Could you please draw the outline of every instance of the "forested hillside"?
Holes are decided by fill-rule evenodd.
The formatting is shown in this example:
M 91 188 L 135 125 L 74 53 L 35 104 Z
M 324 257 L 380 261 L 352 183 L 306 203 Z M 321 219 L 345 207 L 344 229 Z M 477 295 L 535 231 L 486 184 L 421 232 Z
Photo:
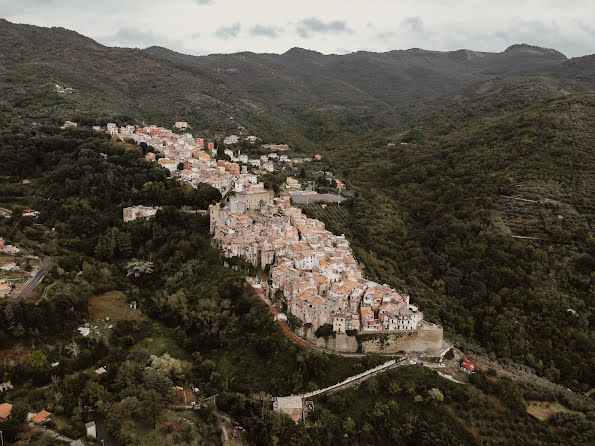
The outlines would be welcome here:
M 310 128 L 304 124 L 312 114 L 335 115 L 349 123 L 349 131 L 369 131 L 385 121 L 379 114 L 439 94 L 450 92 L 470 83 L 534 68 L 556 67 L 566 60 L 565 56 L 554 50 L 516 44 L 501 53 L 483 53 L 465 50 L 450 52 L 427 51 L 418 49 L 381 53 L 359 52 L 343 56 L 322 54 L 295 48 L 281 55 L 244 53 L 198 57 L 184 55 L 161 48 L 152 47 L 145 50 L 106 47 L 82 35 L 60 28 L 45 28 L 11 23 L 0 19 L 0 119 L 2 126 L 34 122 L 57 123 L 66 119 L 92 124 L 114 120 L 120 123 L 146 121 L 170 127 L 177 120 L 188 121 L 193 127 L 209 133 L 238 132 L 253 132 L 265 137 L 275 137 L 279 128 L 294 129 L 296 144 L 309 137 Z M 75 88 L 73 94 L 57 94 L 54 86 Z
M 594 154 L 595 96 L 588 94 L 546 99 L 528 99 L 524 89 L 505 87 L 491 94 L 460 101 L 409 120 L 409 127 L 350 144 L 334 142 L 336 149 L 327 151 L 330 160 L 360 192 L 358 197 L 340 206 L 350 210 L 337 229 L 347 231 L 369 276 L 408 289 L 430 319 L 439 320 L 456 340 L 471 339 L 498 356 L 524 363 L 551 379 L 579 389 L 589 389 L 593 384 L 593 346 L 592 327 L 594 251 L 593 226 Z M 397 135 L 395 146 L 385 144 Z
M 326 386 L 383 362 L 381 358 L 345 358 L 304 350 L 290 341 L 272 319 L 265 305 L 244 286 L 244 274 L 223 267 L 220 253 L 210 246 L 207 216 L 179 212 L 179 206 L 202 208 L 221 198 L 219 192 L 207 185 L 196 190 L 170 179 L 167 170 L 144 160 L 141 147 L 108 141 L 105 136 L 85 129 L 65 130 L 47 127 L 37 130 L 3 134 L 0 140 L 0 161 L 5 167 L 0 190 L 1 207 L 13 210 L 13 218 L 0 220 L 0 232 L 4 238 L 52 259 L 55 267 L 41 286 L 44 292 L 31 300 L 0 299 L 0 352 L 20 344 L 35 345 L 39 362 L 2 361 L 0 375 L 12 381 L 18 391 L 8 396 L 10 402 L 32 409 L 56 411 L 62 420 L 61 429 L 77 438 L 90 416 L 85 406 L 96 406 L 120 444 L 147 444 L 130 425 L 131 419 L 146 424 L 141 430 L 149 433 L 156 425 L 146 420 L 157 420 L 172 399 L 171 389 L 174 383 L 199 387 L 203 398 L 220 392 L 287 394 Z M 113 313 L 109 330 L 104 317 L 98 318 L 93 308 L 115 292 L 121 296 L 125 309 L 130 301 L 138 301 L 143 313 L 128 319 L 121 310 Z M 122 222 L 122 207 L 139 203 L 165 206 L 152 221 Z M 147 375 L 153 356 L 167 353 L 173 356 L 174 370 Z M 217 428 L 206 413 L 199 429 L 192 438 L 217 439 Z M 103 327 L 88 338 L 79 337 L 76 328 L 89 321 Z M 20 210 L 31 206 L 40 211 L 38 220 L 20 216 Z M 17 433 L 18 423 L 5 426 L 5 439 L 12 441 Z M 100 377 L 86 373 L 106 364 L 111 373 Z M 30 393 L 28 384 L 44 388 Z M 74 355 L 68 348 L 73 342 L 78 346 Z M 52 395 L 59 390 L 61 396 L 57 401 Z M 23 177 L 32 183 L 22 184 Z
M 193 57 L 154 47 L 144 50 L 108 48 L 69 30 L 10 24 L 0 18 L 0 207 L 12 217 L 0 219 L 0 236 L 32 253 L 49 255 L 54 267 L 30 300 L 0 300 L 0 349 L 24 348 L 25 360 L 1 362 L 0 375 L 18 387 L 8 397 L 18 410 L 53 410 L 61 432 L 80 435 L 94 405 L 120 444 L 149 444 L 157 434 L 164 444 L 215 444 L 220 436 L 213 411 L 199 411 L 191 418 L 197 429 L 172 432 L 179 420 L 164 408 L 173 401 L 172 385 L 198 385 L 202 397 L 219 393 L 218 408 L 240 420 L 251 444 L 453 444 L 590 444 L 593 440 L 593 398 L 582 395 L 595 386 L 594 290 L 595 240 L 593 235 L 595 175 L 595 56 L 567 59 L 557 51 L 517 44 L 501 53 L 410 51 L 327 55 L 295 48 L 281 55 L 247 53 Z M 243 280 L 249 266 L 234 260 L 235 269 L 224 268 L 222 255 L 211 247 L 207 216 L 180 212 L 182 206 L 204 209 L 222 196 L 206 184 L 195 190 L 171 179 L 166 170 L 144 160 L 147 148 L 113 140 L 87 129 L 58 130 L 65 118 L 82 126 L 107 122 L 160 124 L 170 128 L 176 119 L 190 122 L 194 135 L 220 139 L 225 133 L 255 134 L 266 140 L 289 143 L 303 155 L 323 154 L 308 170 L 331 171 L 346 184 L 350 199 L 340 204 L 303 206 L 307 213 L 326 222 L 329 230 L 347 235 L 367 277 L 409 293 L 427 320 L 443 325 L 446 336 L 464 351 L 513 370 L 530 369 L 547 380 L 520 373 L 513 381 L 494 368 L 474 374 L 466 386 L 457 385 L 421 368 L 402 367 L 354 389 L 317 400 L 310 424 L 298 424 L 270 411 L 270 395 L 287 395 L 332 384 L 384 361 L 376 356 L 348 358 L 304 350 L 289 341 Z M 122 222 L 122 207 L 139 204 L 163 206 L 153 221 Z M 122 319 L 96 309 L 113 298 L 127 312 L 129 302 L 137 301 L 143 311 Z M 84 323 L 101 327 L 95 337 L 80 339 L 75 329 Z M 261 179 L 277 188 L 290 171 L 269 174 Z M 19 434 L 18 422 L 0 424 L 10 442 Z M 546 404 L 557 409 L 540 419 L 526 411 Z M 20 215 L 28 207 L 41 212 L 35 220 Z M 56 93 L 55 84 L 75 88 L 72 94 Z M 109 372 L 97 376 L 93 370 L 105 364 Z M 80 347 L 72 354 L 74 335 Z
M 513 381 L 492 371 L 475 373 L 469 385 L 456 384 L 418 366 L 406 366 L 367 381 L 361 387 L 317 400 L 311 419 L 315 424 L 295 423 L 286 416 L 269 410 L 271 395 L 284 395 L 329 385 L 386 360 L 374 356 L 347 358 L 306 350 L 290 342 L 270 316 L 266 306 L 243 286 L 244 274 L 224 267 L 219 251 L 211 248 L 207 216 L 179 212 L 175 206 L 187 205 L 203 208 L 220 194 L 208 186 L 194 190 L 170 180 L 166 170 L 144 160 L 142 147 L 110 141 L 104 136 L 84 129 L 64 130 L 45 128 L 4 134 L 0 140 L 0 161 L 5 166 L 0 198 L 1 207 L 13 210 L 12 218 L 0 221 L 0 233 L 23 248 L 50 256 L 55 266 L 32 301 L 0 300 L 0 348 L 34 344 L 24 361 L 1 363 L 0 373 L 16 387 L 1 397 L 14 405 L 14 413 L 46 409 L 54 413 L 50 427 L 76 439 L 83 434 L 93 406 L 118 444 L 217 444 L 220 434 L 214 411 L 207 408 L 178 415 L 166 407 L 177 400 L 173 385 L 198 386 L 202 397 L 217 394 L 217 408 L 242 422 L 248 444 L 267 445 L 388 444 L 449 445 L 491 443 L 588 444 L 593 437 L 593 402 L 588 398 L 530 377 Z M 367 256 L 368 273 L 393 279 L 390 268 L 403 258 L 392 251 L 394 228 L 408 221 L 396 218 L 400 212 L 387 198 L 382 208 L 386 215 L 376 214 L 379 224 L 357 211 L 365 211 L 361 196 L 349 208 L 354 230 L 371 235 L 392 220 L 383 239 L 394 262 L 389 262 L 372 237 L 369 255 L 352 232 L 359 254 Z M 21 432 L 17 418 L 0 423 L 6 442 L 19 438 L 35 446 L 53 443 L 39 431 Z M 121 207 L 138 202 L 165 206 L 153 220 L 122 223 Z M 528 405 L 563 404 L 566 410 L 542 422 L 526 412 Z M 414 295 L 434 318 L 441 304 L 447 315 L 451 310 L 439 294 Z M 425 268 L 421 254 L 414 270 L 399 272 L 406 287 Z M 87 339 L 79 336 L 75 329 L 86 321 L 97 327 Z M 41 211 L 36 221 L 19 215 L 26 206 Z M 142 313 L 127 308 L 131 300 L 139 303 Z M 109 311 L 114 299 L 121 299 L 121 306 Z M 104 366 L 108 372 L 99 375 L 93 371 Z M 413 242 L 403 241 L 406 250 Z M 345 218 L 344 209 L 336 214 Z

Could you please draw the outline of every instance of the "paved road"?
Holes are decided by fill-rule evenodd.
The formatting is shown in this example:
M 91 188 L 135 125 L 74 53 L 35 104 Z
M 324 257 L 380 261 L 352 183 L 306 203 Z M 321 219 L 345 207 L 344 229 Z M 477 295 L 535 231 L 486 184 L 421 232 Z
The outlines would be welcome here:
M 242 431 L 237 429 L 238 425 L 231 420 L 228 416 L 217 411 L 216 413 L 218 420 L 218 424 L 222 431 L 222 442 L 224 446 L 242 446 Z M 235 438 L 233 437 L 235 432 Z
M 315 398 L 315 397 L 326 394 L 331 394 L 356 386 L 369 379 L 380 374 L 398 367 L 409 365 L 416 365 L 434 369 L 438 371 L 443 369 L 445 370 L 454 367 L 458 367 L 458 363 L 459 359 L 457 354 L 452 360 L 440 363 L 423 362 L 419 359 L 418 354 L 409 354 L 404 358 L 393 363 L 351 381 L 348 378 L 338 385 L 332 386 L 313 392 L 316 395 L 306 394 L 301 395 L 303 399 Z M 457 382 L 449 376 L 439 373 L 440 375 Z M 442 368 L 440 364 L 443 364 Z
M 106 429 L 104 425 L 103 421 L 100 415 L 95 412 L 91 412 L 91 419 L 96 423 L 96 428 L 97 438 L 101 441 L 103 446 L 118 446 L 115 440 L 109 433 Z
M 222 193 L 222 197 L 221 202 L 225 200 L 226 197 L 235 186 L 235 182 L 233 181 L 232 181 L 229 187 Z
M 39 263 L 37 271 L 28 281 L 13 299 L 19 301 L 23 299 L 28 297 L 32 292 L 34 288 L 38 285 L 47 273 L 52 267 L 52 262 L 48 256 L 40 256 Z

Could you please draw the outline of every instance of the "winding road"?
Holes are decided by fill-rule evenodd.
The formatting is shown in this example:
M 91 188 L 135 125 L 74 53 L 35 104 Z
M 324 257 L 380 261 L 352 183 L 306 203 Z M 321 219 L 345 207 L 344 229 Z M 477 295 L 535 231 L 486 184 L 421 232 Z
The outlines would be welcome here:
M 30 296 L 33 290 L 41 281 L 52 267 L 53 265 L 50 258 L 47 256 L 39 256 L 39 264 L 35 273 L 24 285 L 17 293 L 14 298 L 15 300 L 20 301 Z

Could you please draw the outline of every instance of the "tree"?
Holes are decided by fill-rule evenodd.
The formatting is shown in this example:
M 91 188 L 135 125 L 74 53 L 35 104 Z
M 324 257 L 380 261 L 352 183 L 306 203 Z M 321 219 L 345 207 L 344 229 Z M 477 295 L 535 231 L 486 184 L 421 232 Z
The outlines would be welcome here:
M 178 171 L 184 170 L 184 166 L 185 167 L 183 162 L 179 162 L 181 163 L 178 163 L 177 168 Z
M 436 388 L 431 388 L 428 392 L 428 396 L 430 401 L 436 402 L 436 403 L 444 401 L 444 396 L 440 390 Z
M 143 370 L 142 377 L 145 389 L 151 389 L 156 391 L 165 402 L 169 401 L 174 397 L 173 383 L 170 378 L 159 370 L 151 367 L 148 367 Z
M 153 389 L 148 390 L 145 390 L 140 393 L 140 407 L 138 411 L 143 418 L 150 420 L 153 428 L 155 428 L 157 419 L 162 410 L 167 406 L 160 393 Z
M 46 361 L 46 355 L 40 350 L 35 350 L 33 351 L 32 351 L 29 357 L 28 361 L 31 366 L 37 368 L 41 368 L 45 365 Z
M 152 262 L 134 259 L 126 265 L 127 277 L 133 277 L 140 280 L 142 284 L 143 277 L 152 274 L 154 265 Z
M 100 236 L 97 244 L 94 251 L 96 257 L 103 260 L 107 260 L 112 257 L 114 253 L 114 249 L 112 241 L 109 237 L 105 236 Z
M 125 398 L 120 402 L 120 406 L 121 410 L 125 412 L 129 416 L 133 416 L 137 415 L 138 411 L 141 406 L 141 402 L 139 400 L 136 396 L 130 396 Z
M 66 351 L 70 353 L 72 356 L 77 357 L 80 353 L 80 348 L 78 344 L 73 340 L 72 342 L 68 344 L 64 347 Z
M 119 251 L 124 257 L 128 257 L 132 253 L 132 249 L 131 234 L 127 232 L 119 232 L 117 236 L 117 247 Z
M 160 357 L 154 356 L 156 355 L 151 355 L 150 359 L 151 363 L 151 367 L 160 371 L 164 375 L 168 377 L 173 378 L 179 377 L 182 373 L 182 367 L 180 361 L 172 357 L 167 353 L 166 353 Z
M 87 402 L 93 405 L 96 405 L 101 402 L 106 403 L 110 402 L 111 398 L 111 395 L 107 389 L 103 386 L 96 382 L 92 381 L 88 382 L 85 388 L 85 393 L 87 397 Z

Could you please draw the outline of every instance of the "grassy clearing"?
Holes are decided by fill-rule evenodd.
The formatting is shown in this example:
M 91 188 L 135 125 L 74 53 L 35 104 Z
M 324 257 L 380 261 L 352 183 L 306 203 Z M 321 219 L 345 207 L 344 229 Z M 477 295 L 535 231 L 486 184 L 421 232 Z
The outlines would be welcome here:
M 140 312 L 137 310 L 129 308 L 129 305 L 124 294 L 118 291 L 111 291 L 101 295 L 95 296 L 89 299 L 88 308 L 89 312 L 94 319 L 100 319 L 104 320 L 107 317 L 114 321 L 121 320 L 140 320 L 142 316 Z
M 152 445 L 159 446 L 167 446 L 174 444 L 173 433 L 182 431 L 185 425 L 190 424 L 195 428 L 194 432 L 198 433 L 199 437 L 208 441 L 214 439 L 205 437 L 218 437 L 217 433 L 216 426 L 207 426 L 209 420 L 202 417 L 197 412 L 191 411 L 177 411 L 165 410 L 159 418 L 155 430 L 150 424 L 130 422 L 123 423 L 123 431 L 135 440 L 134 444 Z
M 575 412 L 568 409 L 559 403 L 558 402 L 540 401 L 530 401 L 527 408 L 527 412 L 537 418 L 541 421 L 548 421 L 551 417 L 557 413 L 563 412 L 568 413 L 573 413 L 580 414 L 580 412 Z
M 151 332 L 151 336 L 143 339 L 132 347 L 129 351 L 128 359 L 133 361 L 142 363 L 146 362 L 151 355 L 160 356 L 166 353 L 175 358 L 181 361 L 183 372 L 187 373 L 192 365 L 192 357 L 188 352 L 178 345 L 174 329 L 171 329 L 157 322 L 152 322 Z
M 32 350 L 31 347 L 18 346 L 13 348 L 9 349 L 0 350 L 0 359 L 2 362 L 19 364 L 25 362 L 29 356 Z M 2 338 L 0 335 L 0 347 L 2 344 Z

